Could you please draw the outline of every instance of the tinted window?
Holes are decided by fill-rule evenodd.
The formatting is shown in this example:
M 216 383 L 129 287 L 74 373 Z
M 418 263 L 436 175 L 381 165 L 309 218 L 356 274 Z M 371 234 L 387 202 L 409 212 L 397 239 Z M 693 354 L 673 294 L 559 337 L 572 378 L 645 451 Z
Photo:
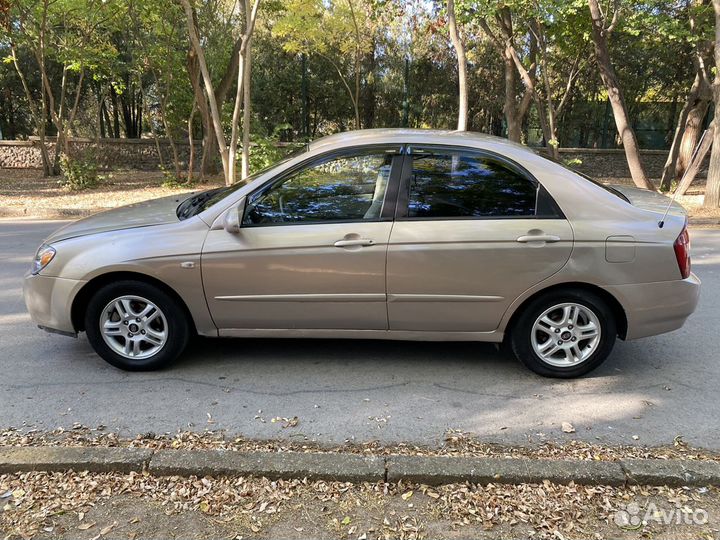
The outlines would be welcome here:
M 370 153 L 322 159 L 286 177 L 252 196 L 248 204 L 244 219 L 244 225 L 253 225 L 352 220 L 373 220 L 379 218 L 391 168 L 392 153 L 379 150 Z
M 413 168 L 409 191 L 409 202 L 408 217 L 428 217 L 432 218 L 529 216 L 535 216 L 537 189 L 533 182 L 499 162 L 488 157 L 467 153 L 447 152 L 413 154 Z

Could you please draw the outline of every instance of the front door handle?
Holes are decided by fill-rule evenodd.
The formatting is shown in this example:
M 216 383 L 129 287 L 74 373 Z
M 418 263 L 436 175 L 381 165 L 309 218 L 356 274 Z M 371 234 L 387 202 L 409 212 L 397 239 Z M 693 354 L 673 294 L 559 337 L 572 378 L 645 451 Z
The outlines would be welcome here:
M 335 247 L 345 247 L 366 246 L 370 246 L 374 244 L 374 242 L 372 239 L 362 238 L 354 238 L 350 239 L 337 240 L 334 244 Z
M 560 237 L 553 235 L 539 234 L 541 235 L 524 235 L 517 238 L 517 242 L 524 243 L 545 242 L 549 243 L 561 241 Z

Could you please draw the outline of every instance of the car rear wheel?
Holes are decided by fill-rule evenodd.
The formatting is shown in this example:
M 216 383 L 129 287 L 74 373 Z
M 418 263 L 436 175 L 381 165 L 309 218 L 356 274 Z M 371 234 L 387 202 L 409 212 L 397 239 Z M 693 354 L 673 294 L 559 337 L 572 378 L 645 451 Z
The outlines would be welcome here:
M 178 302 L 164 291 L 147 283 L 136 281 L 123 281 L 104 286 L 90 299 L 85 318 L 85 327 L 88 339 L 95 350 L 101 357 L 114 366 L 124 370 L 137 371 L 157 369 L 165 366 L 175 360 L 185 348 L 190 332 L 187 316 Z
M 542 295 L 530 303 L 520 315 L 511 331 L 510 344 L 514 355 L 525 365 L 534 372 L 547 377 L 570 378 L 581 376 L 598 367 L 609 355 L 615 343 L 617 328 L 613 312 L 605 301 L 594 293 L 582 290 L 558 290 Z

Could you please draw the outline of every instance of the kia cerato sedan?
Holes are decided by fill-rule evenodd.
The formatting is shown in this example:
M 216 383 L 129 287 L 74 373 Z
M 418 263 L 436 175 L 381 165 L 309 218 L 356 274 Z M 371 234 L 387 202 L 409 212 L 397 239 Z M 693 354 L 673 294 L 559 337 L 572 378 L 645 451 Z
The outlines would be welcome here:
M 150 370 L 169 364 L 181 354 L 191 336 L 350 338 L 494 342 L 503 345 L 530 369 L 543 376 L 576 377 L 595 369 L 610 353 L 617 337 L 627 341 L 679 329 L 698 303 L 700 281 L 691 273 L 686 213 L 657 193 L 631 188 L 608 188 L 505 139 L 470 133 L 411 130 L 367 130 L 325 137 L 244 184 L 126 206 L 77 221 L 50 235 L 38 251 L 24 286 L 25 301 L 34 321 L 43 329 L 73 336 L 84 331 L 97 354 L 113 365 L 126 370 Z

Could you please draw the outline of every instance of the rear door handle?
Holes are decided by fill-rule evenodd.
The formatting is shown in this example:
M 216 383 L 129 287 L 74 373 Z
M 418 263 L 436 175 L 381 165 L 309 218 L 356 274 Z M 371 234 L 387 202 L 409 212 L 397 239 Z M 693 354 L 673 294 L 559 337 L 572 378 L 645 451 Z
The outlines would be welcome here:
M 523 243 L 540 242 L 545 242 L 549 243 L 561 241 L 560 237 L 553 235 L 546 235 L 527 235 L 521 236 L 517 238 L 517 242 Z
M 370 246 L 374 244 L 374 242 L 372 239 L 360 238 L 355 238 L 351 239 L 345 239 L 336 241 L 334 244 L 335 247 L 343 247 L 366 246 Z

